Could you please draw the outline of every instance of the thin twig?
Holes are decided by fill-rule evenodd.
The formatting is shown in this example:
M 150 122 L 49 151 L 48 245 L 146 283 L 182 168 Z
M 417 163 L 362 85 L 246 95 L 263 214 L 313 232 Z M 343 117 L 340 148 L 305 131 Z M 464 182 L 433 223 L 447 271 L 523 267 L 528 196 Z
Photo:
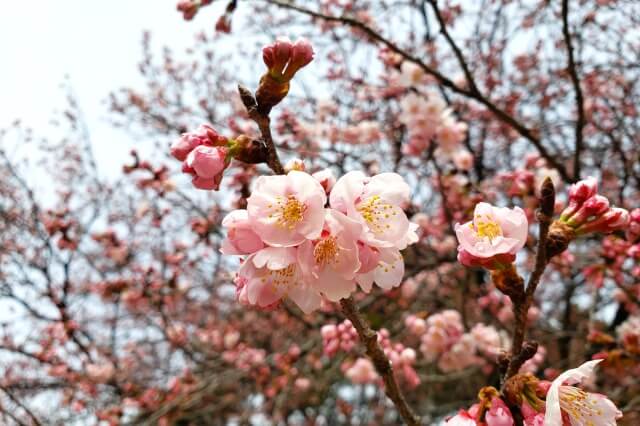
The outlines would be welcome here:
M 552 181 L 547 177 L 542 185 L 541 194 L 541 206 L 537 213 L 537 217 L 539 224 L 539 232 L 535 265 L 534 269 L 528 280 L 524 295 L 520 300 L 513 300 L 513 308 L 515 319 L 514 331 L 512 339 L 512 345 L 510 362 L 505 377 L 506 380 L 517 373 L 522 365 L 527 359 L 521 356 L 526 331 L 528 311 L 534 299 L 534 294 L 537 287 L 549 261 L 546 250 L 546 244 L 549 227 L 552 220 L 553 208 L 555 201 L 555 192 Z
M 408 404 L 397 382 L 390 362 L 378 342 L 377 334 L 369 325 L 360 313 L 352 297 L 341 299 L 340 303 L 344 314 L 352 323 L 366 349 L 366 353 L 372 361 L 377 371 L 381 376 L 384 382 L 386 395 L 391 399 L 401 416 L 408 425 L 420 425 L 420 418 L 416 415 Z
M 571 36 L 569 30 L 568 16 L 569 10 L 568 0 L 562 0 L 562 18 L 563 26 L 562 30 L 567 51 L 568 61 L 568 69 L 575 93 L 575 101 L 577 109 L 577 120 L 575 126 L 575 145 L 573 171 L 573 177 L 576 181 L 580 179 L 580 157 L 583 146 L 583 129 L 585 126 L 585 116 L 583 95 L 577 70 Z

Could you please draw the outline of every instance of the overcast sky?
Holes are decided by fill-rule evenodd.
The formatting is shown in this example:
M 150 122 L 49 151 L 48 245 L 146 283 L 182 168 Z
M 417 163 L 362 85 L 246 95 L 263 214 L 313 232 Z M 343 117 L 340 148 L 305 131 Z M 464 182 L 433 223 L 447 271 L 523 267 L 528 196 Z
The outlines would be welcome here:
M 131 87 L 141 83 L 137 70 L 137 64 L 141 57 L 141 39 L 144 30 L 151 30 L 155 46 L 167 44 L 179 50 L 192 44 L 193 34 L 203 29 L 211 32 L 223 2 L 207 8 L 191 22 L 185 22 L 175 8 L 176 0 L 2 0 L 0 13 L 0 127 L 5 127 L 16 119 L 21 119 L 25 125 L 33 128 L 37 136 L 45 135 L 54 110 L 64 107 L 64 93 L 59 86 L 67 74 L 89 126 L 102 173 L 115 166 L 119 168 L 132 144 L 130 136 L 110 127 L 106 120 L 107 108 L 104 102 L 110 91 L 125 86 Z

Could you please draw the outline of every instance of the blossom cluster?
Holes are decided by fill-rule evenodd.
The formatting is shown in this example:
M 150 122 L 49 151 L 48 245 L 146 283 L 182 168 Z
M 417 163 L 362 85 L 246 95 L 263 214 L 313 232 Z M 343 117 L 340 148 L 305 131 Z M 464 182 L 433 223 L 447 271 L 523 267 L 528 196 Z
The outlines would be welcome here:
M 630 216 L 628 211 L 621 208 L 611 207 L 608 199 L 598 193 L 598 189 L 597 180 L 593 176 L 572 185 L 569 189 L 568 195 L 569 201 L 567 206 L 560 215 L 560 222 L 567 224 L 577 235 L 581 235 L 598 232 L 603 233 L 609 233 L 619 229 L 626 228 L 630 222 Z
M 420 351 L 428 362 L 437 362 L 438 368 L 444 372 L 458 371 L 473 365 L 484 365 L 484 359 L 479 354 L 495 359 L 500 349 L 504 349 L 501 336 L 495 328 L 481 323 L 476 324 L 470 332 L 465 333 L 460 312 L 449 309 L 429 316 L 426 320 L 412 315 L 408 316 L 405 320 L 405 324 L 410 331 L 421 339 Z
M 404 262 L 400 251 L 417 240 L 416 225 L 410 223 L 402 208 L 408 202 L 409 188 L 403 178 L 394 173 L 383 173 L 369 178 L 360 172 L 351 172 L 339 178 L 327 194 L 329 178 L 326 173 L 311 174 L 293 169 L 286 175 L 259 177 L 247 202 L 247 208 L 230 212 L 222 222 L 228 233 L 221 249 L 223 254 L 245 256 L 235 279 L 239 301 L 264 308 L 275 305 L 284 297 L 291 298 L 306 314 L 320 307 L 323 297 L 333 302 L 349 296 L 359 286 L 368 293 L 374 282 L 385 290 L 400 285 L 404 272 Z
M 408 143 L 404 148 L 405 153 L 412 155 L 419 155 L 423 152 L 435 141 L 439 150 L 440 156 L 453 159 L 457 167 L 463 170 L 468 170 L 473 165 L 473 157 L 462 145 L 468 128 L 467 124 L 456 119 L 451 109 L 439 93 L 430 90 L 426 95 L 418 91 L 407 91 L 400 100 L 401 113 L 398 119 L 407 127 L 408 135 Z M 421 88 L 428 80 L 423 70 L 415 64 L 406 61 L 401 64 L 401 72 L 396 82 L 403 87 L 412 88 Z

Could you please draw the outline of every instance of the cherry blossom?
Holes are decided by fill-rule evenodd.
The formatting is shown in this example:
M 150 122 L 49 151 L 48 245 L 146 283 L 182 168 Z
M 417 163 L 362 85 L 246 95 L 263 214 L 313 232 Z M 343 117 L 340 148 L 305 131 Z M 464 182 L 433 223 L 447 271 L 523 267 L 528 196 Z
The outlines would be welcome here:
M 571 424 L 591 424 L 599 426 L 612 426 L 617 424 L 616 419 L 622 418 L 622 414 L 606 396 L 599 394 L 586 392 L 572 385 L 578 383 L 593 376 L 595 367 L 603 360 L 593 360 L 585 363 L 575 369 L 568 370 L 558 376 L 552 383 L 546 397 L 545 426 L 563 426 L 563 416 L 567 416 Z
M 319 182 L 305 172 L 291 171 L 287 175 L 279 176 L 261 176 L 256 180 L 253 192 L 247 201 L 247 208 L 249 220 L 256 233 L 260 235 L 264 242 L 272 246 L 289 247 L 299 245 L 307 239 L 316 239 L 320 237 L 322 231 L 325 215 L 324 206 L 326 202 L 325 192 Z
M 460 244 L 458 258 L 460 262 L 467 266 L 482 266 L 491 269 L 503 264 L 514 262 L 516 253 L 525 245 L 528 234 L 528 222 L 524 211 L 518 207 L 511 209 L 504 207 L 495 207 L 487 203 L 483 202 L 477 204 L 474 211 L 473 220 L 464 224 L 456 224 L 455 230 Z

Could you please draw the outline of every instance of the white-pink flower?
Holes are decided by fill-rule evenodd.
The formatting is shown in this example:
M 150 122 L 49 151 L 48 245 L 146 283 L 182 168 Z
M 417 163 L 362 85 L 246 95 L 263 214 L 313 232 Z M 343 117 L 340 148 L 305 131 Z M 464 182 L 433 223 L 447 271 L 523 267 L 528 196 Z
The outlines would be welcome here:
M 335 302 L 350 295 L 355 289 L 355 275 L 361 267 L 358 257 L 358 249 L 357 242 L 362 232 L 362 224 L 333 209 L 326 209 L 324 229 L 318 239 L 305 241 L 298 249 L 298 260 L 306 281 L 314 288 L 321 292 L 328 299 Z
M 528 222 L 524 211 L 518 207 L 511 209 L 504 207 L 495 207 L 485 202 L 476 204 L 473 220 L 463 224 L 456 224 L 455 229 L 459 243 L 458 252 L 458 260 L 466 266 L 480 266 L 491 268 L 497 263 L 509 263 L 513 261 L 517 252 L 525 245 L 528 234 Z
M 380 248 L 376 249 L 377 253 L 377 264 L 371 271 L 364 273 L 359 273 L 356 277 L 356 281 L 364 291 L 368 293 L 371 289 L 374 282 L 380 287 L 386 290 L 389 290 L 401 284 L 405 269 L 403 258 L 398 248 Z
M 263 307 L 268 307 L 277 303 L 280 299 L 287 297 L 294 301 L 304 313 L 310 313 L 321 305 L 321 295 L 302 280 L 302 274 L 298 265 L 296 249 L 291 247 L 266 247 L 247 258 L 238 271 L 237 285 L 239 286 L 239 298 L 246 303 Z
M 604 395 L 586 392 L 572 385 L 591 377 L 595 366 L 603 360 L 592 360 L 583 364 L 578 368 L 565 371 L 553 381 L 546 397 L 545 426 L 563 426 L 563 414 L 568 417 L 572 425 L 616 426 L 616 419 L 622 418 L 622 414 L 617 408 L 614 403 Z
M 263 248 L 264 244 L 261 238 L 253 230 L 248 215 L 247 210 L 234 210 L 227 214 L 222 222 L 222 226 L 227 228 L 227 237 L 222 243 L 220 251 L 224 254 L 229 255 L 236 255 L 251 254 Z
M 287 175 L 273 176 L 262 176 L 258 178 L 251 196 L 247 199 L 247 209 L 250 222 L 255 232 L 269 245 L 277 247 L 290 247 L 298 245 L 308 239 L 317 239 L 322 232 L 325 214 L 324 207 L 326 200 L 325 191 L 317 180 L 307 173 L 298 171 L 291 171 Z
M 401 247 L 406 244 L 407 235 L 410 230 L 409 221 L 402 209 L 403 205 L 408 202 L 410 189 L 408 185 L 401 176 L 395 173 L 384 173 L 368 178 L 362 172 L 354 171 L 346 174 L 337 181 L 330 195 L 330 201 L 331 207 L 344 213 L 349 217 L 361 222 L 365 226 L 363 235 L 361 239 L 369 245 L 377 247 Z

